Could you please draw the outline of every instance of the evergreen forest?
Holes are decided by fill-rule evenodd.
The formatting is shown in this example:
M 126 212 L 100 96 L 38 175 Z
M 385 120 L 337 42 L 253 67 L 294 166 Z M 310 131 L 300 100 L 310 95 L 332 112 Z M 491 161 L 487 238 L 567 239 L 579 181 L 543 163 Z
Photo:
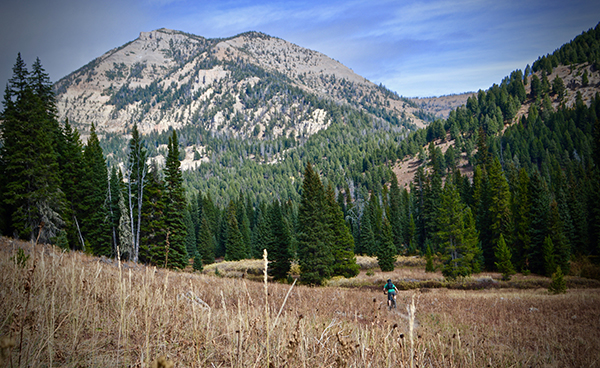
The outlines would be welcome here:
M 293 261 L 298 263 L 303 283 L 317 285 L 334 276 L 354 277 L 358 272 L 355 255 L 376 256 L 382 271 L 393 270 L 396 255 L 438 255 L 443 276 L 454 278 L 486 270 L 502 272 L 507 278 L 516 271 L 550 276 L 558 268 L 567 275 L 571 259 L 578 257 L 598 258 L 600 246 L 600 94 L 586 102 L 577 88 L 589 85 L 587 70 L 599 72 L 600 24 L 522 71 L 516 70 L 499 83 L 469 99 L 466 105 L 453 110 L 446 120 L 434 120 L 425 129 L 406 131 L 407 122 L 381 114 L 375 117 L 358 108 L 304 93 L 301 97 L 330 113 L 332 125 L 301 142 L 285 136 L 262 146 L 259 141 L 213 136 L 195 125 L 143 137 L 134 123 L 121 164 L 106 157 L 106 147 L 123 137 L 107 136 L 101 142 L 93 124 L 85 145 L 70 121 L 58 121 L 52 84 L 38 59 L 29 70 L 19 54 L 5 92 L 1 120 L 0 183 L 0 233 L 6 236 L 56 244 L 61 247 L 168 268 L 182 269 L 192 263 L 195 270 L 215 261 L 260 258 L 266 248 L 271 265 L 269 270 L 274 279 L 286 280 Z M 180 160 L 185 142 L 201 139 L 213 151 L 211 161 L 193 170 L 181 171 Z M 391 167 L 407 156 L 419 158 L 419 167 L 409 187 L 401 187 Z M 559 78 L 547 78 L 559 64 L 584 69 L 580 85 L 565 86 Z M 147 157 L 160 144 L 166 144 L 165 162 L 162 166 Z M 564 103 L 567 90 L 576 93 L 574 104 Z M 112 96 L 117 107 L 121 97 L 134 98 L 121 91 Z M 251 153 L 269 160 L 241 160 Z M 444 153 L 438 145 L 450 141 L 451 145 Z M 528 112 L 518 115 L 524 105 Z

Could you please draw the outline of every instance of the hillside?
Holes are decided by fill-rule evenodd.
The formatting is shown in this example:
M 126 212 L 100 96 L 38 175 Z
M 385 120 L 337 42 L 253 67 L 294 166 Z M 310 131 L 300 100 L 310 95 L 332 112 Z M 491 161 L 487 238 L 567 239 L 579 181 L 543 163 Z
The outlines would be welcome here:
M 323 112 L 316 112 L 300 91 L 367 110 L 374 116 L 392 115 L 406 123 L 423 127 L 423 121 L 415 117 L 417 106 L 391 92 L 368 81 L 340 63 L 318 52 L 303 48 L 278 38 L 255 32 L 246 33 L 227 39 L 209 39 L 172 30 L 162 29 L 150 32 L 142 32 L 137 39 L 110 51 L 55 84 L 60 119 L 67 118 L 86 132 L 92 122 L 101 133 L 124 133 L 137 121 L 141 133 L 161 132 L 171 127 L 177 129 L 187 124 L 200 124 L 210 132 L 247 138 L 254 136 L 265 139 L 270 137 L 311 135 L 327 126 L 328 116 Z M 282 126 L 278 130 L 270 127 L 272 119 L 277 119 Z

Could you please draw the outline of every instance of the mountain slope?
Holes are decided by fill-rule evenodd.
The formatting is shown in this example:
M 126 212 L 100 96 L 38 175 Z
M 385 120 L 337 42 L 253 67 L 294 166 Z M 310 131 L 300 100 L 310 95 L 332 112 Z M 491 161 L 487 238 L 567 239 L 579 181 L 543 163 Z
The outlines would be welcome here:
M 263 138 L 293 135 L 297 137 L 306 130 L 309 135 L 327 126 L 327 115 L 313 110 L 302 94 L 308 94 L 323 97 L 369 111 L 370 115 L 390 120 L 394 119 L 408 125 L 424 126 L 423 121 L 413 115 L 419 110 L 414 103 L 368 81 L 340 63 L 318 52 L 302 48 L 283 40 L 255 32 L 246 33 L 227 39 L 209 39 L 172 30 L 162 29 L 150 32 L 142 32 L 136 40 L 108 52 L 82 68 L 57 82 L 55 86 L 60 118 L 67 118 L 81 129 L 87 130 L 92 122 L 100 132 L 124 133 L 137 121 L 142 134 L 201 123 L 208 131 L 243 137 L 256 136 Z M 285 122 L 281 129 L 268 129 L 272 119 Z

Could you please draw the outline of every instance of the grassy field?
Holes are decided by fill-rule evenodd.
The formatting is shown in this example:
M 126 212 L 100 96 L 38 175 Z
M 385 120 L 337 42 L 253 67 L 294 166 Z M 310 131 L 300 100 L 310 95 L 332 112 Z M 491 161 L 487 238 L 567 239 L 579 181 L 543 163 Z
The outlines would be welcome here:
M 0 366 L 25 367 L 161 367 L 155 359 L 162 357 L 180 367 L 410 367 L 411 363 L 419 367 L 592 367 L 600 365 L 600 288 L 574 288 L 561 295 L 549 295 L 545 288 L 519 289 L 508 285 L 471 290 L 422 287 L 399 292 L 397 309 L 389 311 L 385 306 L 385 295 L 374 285 L 388 276 L 375 270 L 363 270 L 357 279 L 365 278 L 365 285 L 358 287 L 331 286 L 341 280 L 333 280 L 328 287 L 317 288 L 271 283 L 266 286 L 253 271 L 243 271 L 240 278 L 216 277 L 212 275 L 171 271 L 88 256 L 78 252 L 66 252 L 47 246 L 38 246 L 36 253 L 30 245 L 0 237 Z M 394 271 L 393 277 L 418 280 L 422 277 L 442 283 L 440 274 L 425 274 L 412 266 Z M 485 274 L 463 282 L 491 284 L 497 275 Z M 409 313 L 414 300 L 414 314 Z

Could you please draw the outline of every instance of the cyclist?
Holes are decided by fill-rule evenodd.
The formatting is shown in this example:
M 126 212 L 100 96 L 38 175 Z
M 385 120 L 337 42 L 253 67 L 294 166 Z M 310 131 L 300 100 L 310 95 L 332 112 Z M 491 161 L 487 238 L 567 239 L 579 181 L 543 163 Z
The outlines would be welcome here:
M 384 289 L 384 293 L 387 293 L 388 297 L 388 306 L 391 310 L 393 304 L 394 309 L 396 306 L 396 297 L 398 290 L 394 284 L 392 283 L 391 279 L 388 279 L 386 284 L 383 289 Z

